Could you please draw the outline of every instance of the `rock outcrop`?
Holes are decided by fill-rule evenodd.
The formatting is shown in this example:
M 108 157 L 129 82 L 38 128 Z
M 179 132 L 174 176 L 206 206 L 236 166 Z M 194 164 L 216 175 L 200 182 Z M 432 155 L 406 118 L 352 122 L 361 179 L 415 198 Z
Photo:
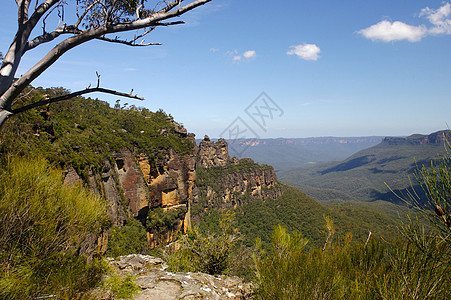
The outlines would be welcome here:
M 230 157 L 228 153 L 228 144 L 224 139 L 220 138 L 216 143 L 210 140 L 210 139 L 206 134 L 204 138 L 199 144 L 198 161 L 198 167 L 207 168 L 218 166 L 226 166 L 229 161 L 230 163 Z
M 252 294 L 252 287 L 249 283 L 245 283 L 241 278 L 230 276 L 214 276 L 203 273 L 173 273 L 167 271 L 167 265 L 159 258 L 146 255 L 133 255 L 121 256 L 115 259 L 109 258 L 109 263 L 117 277 L 123 277 L 130 275 L 134 276 L 134 280 L 136 284 L 140 289 L 137 294 L 133 297 L 134 300 L 157 299 L 206 299 L 210 300 L 231 299 L 250 299 Z M 90 295 L 98 299 L 114 299 L 106 287 L 93 290 Z
M 268 166 L 261 166 L 252 162 L 248 159 L 242 159 L 236 165 L 232 165 L 228 168 L 224 168 L 220 173 L 220 175 L 215 177 L 213 181 L 205 176 L 213 176 L 210 171 L 199 180 L 199 194 L 198 201 L 202 202 L 205 208 L 211 208 L 222 209 L 239 206 L 245 203 L 258 199 L 264 200 L 269 199 L 276 199 L 283 193 L 278 183 L 277 177 L 273 168 Z M 239 172 L 236 172 L 234 167 L 238 167 Z
M 194 202 L 201 206 L 204 211 L 212 208 L 217 209 L 226 209 L 232 207 L 236 207 L 248 202 L 258 199 L 264 200 L 278 198 L 282 193 L 273 167 L 265 165 L 256 164 L 253 160 L 248 158 L 239 160 L 235 157 L 231 158 L 228 153 L 228 147 L 227 143 L 224 139 L 220 139 L 215 143 L 205 136 L 204 140 L 200 142 L 197 162 L 199 178 L 197 183 L 198 187 L 198 197 L 194 198 Z

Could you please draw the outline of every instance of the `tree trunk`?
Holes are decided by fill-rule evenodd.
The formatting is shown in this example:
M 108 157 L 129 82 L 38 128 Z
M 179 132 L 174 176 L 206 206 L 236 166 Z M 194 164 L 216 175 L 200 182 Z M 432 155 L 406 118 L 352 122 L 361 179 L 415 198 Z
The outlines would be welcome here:
M 14 114 L 9 111 L 4 109 L 0 109 L 0 130 L 3 124 L 9 116 L 13 115 L 11 114 Z

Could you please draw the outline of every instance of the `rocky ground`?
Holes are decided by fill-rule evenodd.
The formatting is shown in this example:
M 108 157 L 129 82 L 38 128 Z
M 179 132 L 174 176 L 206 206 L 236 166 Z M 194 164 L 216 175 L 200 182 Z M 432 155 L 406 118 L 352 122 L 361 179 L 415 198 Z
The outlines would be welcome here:
M 222 276 L 214 276 L 202 273 L 174 273 L 167 271 L 167 266 L 162 259 L 151 256 L 132 254 L 133 255 L 122 256 L 115 259 L 107 258 L 112 269 L 111 273 L 123 278 L 129 275 L 134 276 L 134 281 L 138 287 L 138 293 L 133 296 L 133 300 L 155 299 L 162 300 L 171 299 L 252 299 L 252 287 L 249 283 L 245 283 L 242 278 L 220 275 Z M 116 299 L 113 293 L 106 287 L 102 287 L 92 292 L 91 296 L 97 299 Z

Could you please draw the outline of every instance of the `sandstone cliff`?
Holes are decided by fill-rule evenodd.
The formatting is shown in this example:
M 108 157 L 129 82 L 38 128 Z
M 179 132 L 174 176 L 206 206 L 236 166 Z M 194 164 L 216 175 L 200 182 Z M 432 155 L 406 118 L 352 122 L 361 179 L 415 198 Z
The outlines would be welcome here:
M 244 159 L 238 160 L 236 157 L 230 158 L 226 141 L 220 138 L 215 144 L 207 136 L 199 143 L 198 167 L 197 171 L 198 177 L 197 183 L 198 189 L 198 197 L 194 198 L 193 208 L 194 208 L 193 214 L 197 215 L 202 213 L 209 209 L 225 209 L 239 206 L 245 203 L 258 199 L 264 200 L 278 198 L 282 193 L 278 180 L 273 167 L 254 163 L 251 159 Z
M 86 183 L 91 189 L 105 198 L 108 203 L 108 212 L 113 226 L 123 226 L 129 217 L 137 218 L 146 228 L 150 249 L 173 241 L 181 230 L 184 234 L 191 225 L 191 205 L 195 206 L 195 215 L 209 209 L 224 209 L 237 206 L 256 199 L 274 199 L 280 196 L 281 192 L 274 169 L 269 166 L 258 165 L 249 159 L 230 158 L 226 141 L 220 138 L 218 142 L 213 142 L 206 136 L 199 146 L 193 144 L 188 154 L 181 154 L 171 147 L 160 148 L 152 156 L 134 149 L 123 148 L 110 154 L 112 159 L 106 161 L 99 172 L 90 172 Z M 69 184 L 83 181 L 74 168 L 68 167 L 65 182 Z M 188 134 L 182 126 L 177 124 L 173 129 L 181 138 L 194 140 L 194 135 Z M 159 135 L 164 136 L 168 134 L 168 130 L 162 128 Z

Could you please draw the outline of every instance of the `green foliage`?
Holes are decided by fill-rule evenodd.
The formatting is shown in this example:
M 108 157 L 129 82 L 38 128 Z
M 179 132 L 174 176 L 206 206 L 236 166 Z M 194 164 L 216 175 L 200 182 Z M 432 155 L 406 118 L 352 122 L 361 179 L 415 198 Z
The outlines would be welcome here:
M 147 254 L 149 250 L 146 231 L 143 225 L 137 220 L 133 218 L 129 218 L 124 226 L 119 227 L 115 227 L 112 229 L 112 233 L 109 239 L 108 250 L 107 255 L 114 257 L 136 253 Z
M 104 282 L 104 286 L 111 290 L 112 293 L 115 298 L 124 299 L 130 299 L 141 289 L 136 284 L 133 276 L 128 275 L 122 278 L 115 274 L 113 274 Z
M 173 249 L 166 253 L 169 270 L 177 272 L 180 271 L 199 271 L 214 275 L 215 274 L 221 274 L 227 271 L 230 262 L 231 254 L 239 238 L 239 233 L 233 226 L 233 221 L 234 215 L 230 213 L 225 213 L 219 224 L 221 231 L 219 234 L 215 233 L 201 233 L 197 228 L 190 231 L 177 242 L 177 249 Z
M 146 227 L 148 231 L 152 231 L 161 233 L 171 229 L 178 224 L 180 220 L 184 217 L 187 211 L 187 207 L 181 207 L 170 209 L 165 210 L 161 207 L 150 209 L 147 215 L 146 222 Z
M 45 159 L 37 157 L 27 158 L 9 158 L 0 171 L 0 299 L 31 299 L 44 294 L 54 294 L 65 299 L 71 298 L 98 283 L 105 268 L 100 260 L 95 259 L 88 263 L 86 258 L 77 254 L 78 250 L 88 237 L 99 233 L 102 225 L 107 223 L 106 204 L 80 186 L 68 187 L 64 185 L 61 171 L 52 168 Z

